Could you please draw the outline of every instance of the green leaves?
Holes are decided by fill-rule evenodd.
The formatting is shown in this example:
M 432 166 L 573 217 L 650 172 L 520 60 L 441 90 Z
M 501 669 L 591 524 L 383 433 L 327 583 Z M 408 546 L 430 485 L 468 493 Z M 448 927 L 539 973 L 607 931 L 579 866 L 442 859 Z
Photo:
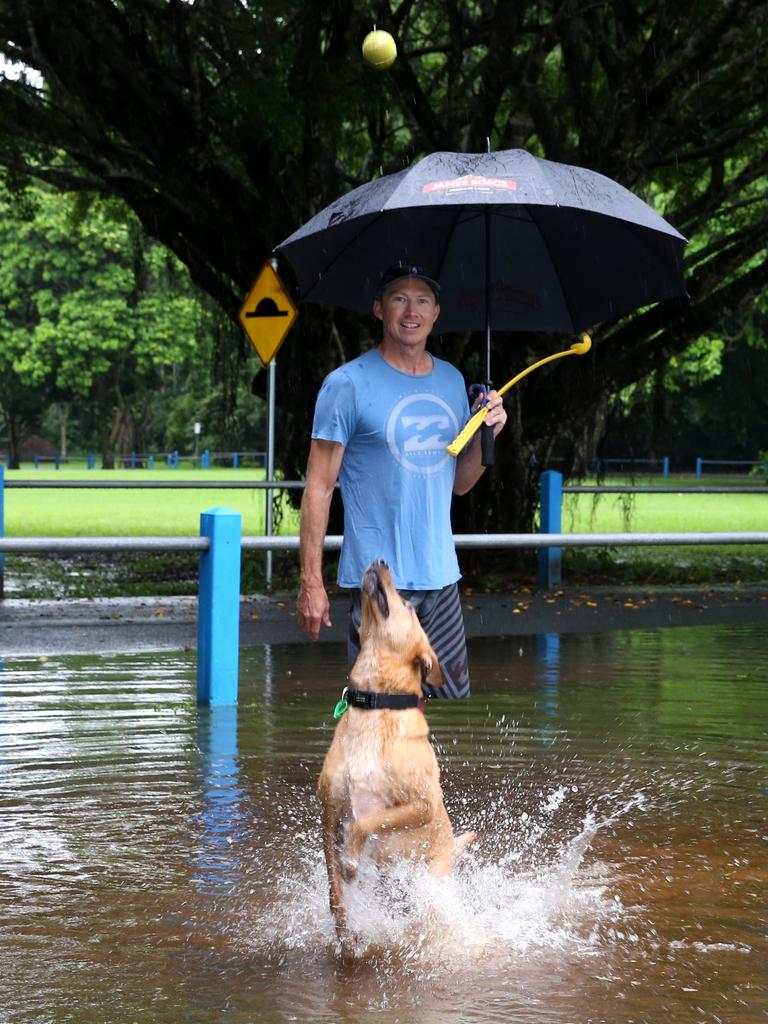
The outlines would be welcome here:
M 133 215 L 113 202 L 91 197 L 89 203 L 73 202 L 70 195 L 30 187 L 22 207 L 7 193 L 0 197 L 0 368 L 5 385 L 0 400 L 0 418 L 10 419 L 10 404 L 36 410 L 53 400 L 88 399 L 100 409 L 97 414 L 108 428 L 116 395 L 137 397 L 137 407 L 147 403 L 140 396 L 152 391 L 161 371 L 206 361 L 210 325 L 185 269 L 166 249 L 149 239 Z M 132 415 L 139 420 L 140 407 Z
M 65 393 L 83 396 L 90 392 L 98 378 L 108 374 L 119 362 L 126 373 L 131 362 L 144 374 L 157 365 L 170 366 L 189 357 L 195 346 L 200 310 L 185 272 L 177 262 L 168 272 L 168 252 L 148 240 L 132 216 L 124 212 L 123 221 L 116 220 L 111 205 L 95 200 L 75 218 L 69 196 L 37 189 L 35 214 L 30 218 L 7 197 L 0 207 L 0 247 L 4 257 L 0 267 L 1 320 L 0 357 L 25 383 L 37 386 L 47 383 Z

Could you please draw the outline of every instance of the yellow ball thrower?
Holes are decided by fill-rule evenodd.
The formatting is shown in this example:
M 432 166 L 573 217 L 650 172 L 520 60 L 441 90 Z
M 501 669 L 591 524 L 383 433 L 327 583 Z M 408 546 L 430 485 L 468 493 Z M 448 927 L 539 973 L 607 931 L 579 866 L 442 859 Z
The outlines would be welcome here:
M 568 356 L 577 355 L 582 356 L 591 350 L 591 337 L 586 333 L 581 333 L 579 341 L 572 343 L 569 349 L 550 355 L 530 365 L 498 389 L 498 394 L 502 395 L 533 371 L 550 362 Z M 447 446 L 447 451 L 454 457 L 458 456 L 484 422 L 488 413 L 487 406 L 482 406 L 470 419 L 466 425 L 451 444 Z

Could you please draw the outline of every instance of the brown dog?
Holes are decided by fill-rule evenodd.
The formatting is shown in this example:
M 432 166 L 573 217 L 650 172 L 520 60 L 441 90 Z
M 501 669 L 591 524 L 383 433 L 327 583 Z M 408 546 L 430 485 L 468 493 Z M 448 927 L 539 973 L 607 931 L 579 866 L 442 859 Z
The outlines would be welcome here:
M 344 693 L 350 706 L 339 722 L 319 777 L 318 794 L 322 804 L 323 836 L 330 891 L 330 903 L 339 937 L 345 938 L 347 925 L 341 881 L 354 878 L 364 848 L 377 864 L 403 859 L 425 862 L 434 875 L 450 874 L 457 853 L 476 838 L 474 832 L 455 837 L 444 805 L 437 761 L 428 737 L 429 730 L 422 708 L 422 669 L 429 684 L 439 686 L 444 682 L 434 653 L 411 605 L 396 592 L 386 562 L 376 561 L 365 571 L 361 589 L 361 649 L 350 675 L 350 687 Z

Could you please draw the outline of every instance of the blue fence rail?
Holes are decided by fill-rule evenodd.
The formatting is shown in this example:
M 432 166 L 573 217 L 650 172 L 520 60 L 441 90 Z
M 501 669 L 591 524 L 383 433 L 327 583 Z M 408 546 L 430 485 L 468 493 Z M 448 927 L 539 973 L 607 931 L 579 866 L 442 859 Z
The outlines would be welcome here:
M 266 451 L 212 451 L 208 449 L 199 454 L 180 454 L 178 450 L 160 454 L 131 452 L 127 455 L 115 455 L 114 460 L 116 467 L 135 469 L 154 469 L 159 465 L 163 465 L 167 468 L 180 468 L 182 462 L 208 470 L 216 463 L 240 469 L 245 459 L 254 459 L 264 466 L 266 461 Z M 97 469 L 98 457 L 94 454 L 90 453 L 79 456 L 63 456 L 59 454 L 48 456 L 36 454 L 30 460 L 37 471 L 44 465 L 50 464 L 57 470 L 64 466 L 84 464 L 89 471 Z
M 590 469 L 599 475 L 609 471 L 614 472 L 633 472 L 638 469 L 647 469 L 647 475 L 656 475 L 655 469 L 665 478 L 671 476 L 671 459 L 667 456 L 656 458 L 642 458 L 628 456 L 626 457 L 598 457 L 590 463 Z M 694 474 L 697 479 L 702 477 L 705 466 L 718 467 L 727 467 L 726 472 L 741 475 L 742 468 L 746 474 L 760 466 L 768 478 L 768 460 L 761 458 L 746 460 L 711 459 L 696 457 L 694 465 Z M 551 465 L 560 465 L 567 460 L 555 457 L 549 460 Z M 685 475 L 686 470 L 676 469 L 676 474 Z

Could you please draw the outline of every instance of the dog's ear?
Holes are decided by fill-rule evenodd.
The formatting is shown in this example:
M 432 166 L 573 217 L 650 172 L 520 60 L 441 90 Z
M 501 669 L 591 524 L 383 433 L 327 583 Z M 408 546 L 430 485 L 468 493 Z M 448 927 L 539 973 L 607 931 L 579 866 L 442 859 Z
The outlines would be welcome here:
M 431 646 L 425 640 L 417 653 L 417 659 L 423 670 L 426 682 L 430 685 L 440 687 L 444 685 L 445 681 L 436 655 Z

